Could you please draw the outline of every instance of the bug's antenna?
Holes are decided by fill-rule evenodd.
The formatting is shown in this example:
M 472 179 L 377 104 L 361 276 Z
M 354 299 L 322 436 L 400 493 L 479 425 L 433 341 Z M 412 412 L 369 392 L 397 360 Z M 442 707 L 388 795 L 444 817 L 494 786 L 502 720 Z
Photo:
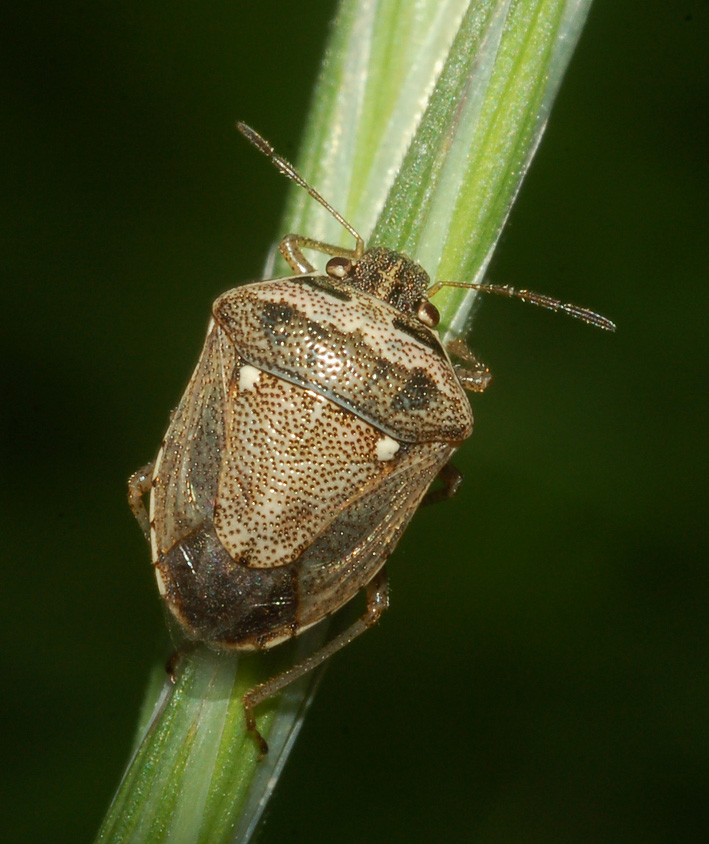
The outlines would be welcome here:
M 356 240 L 355 253 L 360 256 L 364 251 L 364 240 L 351 224 L 344 219 L 342 215 L 333 208 L 319 193 L 301 177 L 290 162 L 276 152 L 270 143 L 257 132 L 246 124 L 240 121 L 235 125 L 242 135 L 254 146 L 271 160 L 278 170 L 308 192 L 310 196 L 325 208 Z
M 519 290 L 507 285 L 499 285 L 442 281 L 434 283 L 428 290 L 427 294 L 429 298 L 444 287 L 453 287 L 476 290 L 487 293 L 491 293 L 521 300 L 547 309 L 556 312 L 560 312 L 599 328 L 613 332 L 616 330 L 616 325 L 610 320 L 588 309 L 571 304 L 563 303 L 559 300 L 546 295 L 526 290 Z

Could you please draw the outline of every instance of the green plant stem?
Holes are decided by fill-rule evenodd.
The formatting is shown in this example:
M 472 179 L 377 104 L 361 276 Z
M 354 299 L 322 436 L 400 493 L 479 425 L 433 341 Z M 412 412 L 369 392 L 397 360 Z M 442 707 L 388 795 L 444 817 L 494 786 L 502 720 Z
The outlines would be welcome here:
M 591 0 L 429 0 L 410 4 L 389 0 L 371 3 L 342 0 L 318 84 L 299 161 L 299 170 L 371 242 L 408 252 L 436 279 L 480 281 L 540 137 Z M 155 668 L 134 753 L 98 836 L 100 842 L 139 844 L 247 841 L 274 786 L 299 727 L 316 679 L 308 676 L 259 708 L 258 723 L 272 750 L 261 763 L 252 737 L 244 730 L 241 697 L 249 688 L 302 659 L 322 642 L 326 629 L 317 628 L 290 644 L 247 657 L 217 654 L 203 647 L 184 657 L 175 686 L 160 680 L 162 665 Z M 347 243 L 347 233 L 300 189 L 290 191 L 283 229 L 330 242 Z M 436 296 L 447 337 L 464 335 L 472 296 L 449 288 Z

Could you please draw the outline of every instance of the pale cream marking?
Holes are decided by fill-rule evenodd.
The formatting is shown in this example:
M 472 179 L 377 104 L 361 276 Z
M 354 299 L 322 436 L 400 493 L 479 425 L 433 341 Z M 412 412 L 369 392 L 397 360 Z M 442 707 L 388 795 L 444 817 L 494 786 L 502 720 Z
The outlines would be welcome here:
M 248 364 L 241 367 L 239 377 L 239 391 L 249 390 L 253 390 L 258 382 L 261 373 L 260 370 L 253 366 Z
M 330 298 L 319 291 L 309 289 L 307 297 L 293 285 L 265 282 L 269 289 L 249 290 L 249 296 L 264 302 L 272 301 L 276 296 L 284 302 L 295 307 L 308 318 L 323 326 L 331 325 L 345 333 L 360 331 L 377 354 L 395 363 L 404 365 L 408 368 L 425 367 L 436 381 L 441 378 L 444 369 L 448 368 L 445 362 L 432 357 L 431 350 L 415 338 L 395 329 L 389 323 L 392 313 L 392 308 L 372 297 L 352 291 L 352 300 L 348 302 L 338 301 L 336 308 Z
M 158 558 L 157 541 L 156 531 L 154 526 L 155 518 L 155 504 L 154 485 L 150 491 L 149 504 L 150 541 L 152 558 L 153 562 L 157 562 Z M 162 445 L 154 462 L 152 477 L 152 484 L 154 484 L 158 474 L 163 456 L 164 448 Z
M 377 442 L 376 449 L 376 455 L 378 460 L 383 461 L 388 461 L 392 459 L 400 448 L 400 443 L 388 436 L 385 436 Z
M 345 333 L 352 333 L 356 331 L 361 331 L 366 327 L 359 315 L 353 314 L 348 318 L 344 313 L 337 323 L 338 329 Z
M 346 333 L 351 333 L 358 330 L 362 330 L 365 326 L 359 312 L 347 304 L 321 290 L 307 290 L 308 296 L 302 296 L 303 291 L 298 291 L 294 297 L 294 301 L 297 305 L 298 311 L 308 318 L 320 324 L 324 322 L 335 320 L 338 329 Z
M 218 342 L 217 346 L 219 361 L 219 373 L 221 377 L 222 385 L 222 393 L 223 397 L 228 397 L 230 392 L 229 385 L 231 373 L 231 366 L 225 363 L 224 345 L 229 343 L 228 337 L 219 326 L 217 329 L 217 336 Z M 208 336 L 211 332 L 211 327 L 214 323 L 213 317 L 210 323 L 210 329 Z
M 327 400 L 310 390 L 305 390 L 310 395 L 315 396 L 317 400 L 312 409 L 310 416 L 310 427 L 314 427 L 322 419 L 323 413 L 327 406 Z
M 385 270 L 381 272 L 380 277 L 381 280 L 379 286 L 379 298 L 385 299 L 389 294 L 395 283 L 397 283 L 403 261 L 400 260 Z
M 162 575 L 157 565 L 154 570 L 158 588 L 160 595 L 164 597 L 166 594 L 166 586 L 163 579 Z
M 181 545 L 179 549 L 181 553 L 188 568 L 194 573 L 194 567 L 191 559 L 185 548 Z

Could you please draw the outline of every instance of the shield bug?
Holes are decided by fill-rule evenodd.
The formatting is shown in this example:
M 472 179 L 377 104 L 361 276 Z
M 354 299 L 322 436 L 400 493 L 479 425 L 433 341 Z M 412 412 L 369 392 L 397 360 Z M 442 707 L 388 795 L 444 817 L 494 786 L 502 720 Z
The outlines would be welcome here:
M 270 648 L 303 632 L 365 590 L 367 605 L 362 617 L 303 662 L 247 692 L 243 699 L 246 722 L 265 753 L 267 746 L 256 729 L 253 708 L 317 666 L 376 622 L 388 604 L 386 562 L 421 501 L 450 496 L 461 480 L 448 461 L 473 429 L 473 416 L 464 390 L 483 391 L 491 376 L 459 340 L 446 350 L 435 331 L 440 316 L 429 298 L 448 282 L 432 282 L 423 268 L 404 254 L 380 247 L 366 249 L 362 236 L 259 135 L 242 123 L 239 130 L 286 175 L 318 201 L 355 239 L 350 250 L 291 233 L 282 240 L 279 250 L 296 275 L 246 284 L 222 294 L 214 303 L 204 349 L 182 399 L 174 413 L 155 461 L 135 474 L 129 482 L 129 503 L 150 542 L 159 591 L 188 638 L 221 649 L 254 650 Z M 459 286 L 520 298 L 612 330 L 613 324 L 594 313 L 539 294 L 504 287 L 455 283 Z M 330 255 L 324 273 L 318 273 L 302 253 L 305 248 Z M 433 494 L 427 490 L 437 476 L 444 487 Z M 142 502 L 150 491 L 149 516 Z

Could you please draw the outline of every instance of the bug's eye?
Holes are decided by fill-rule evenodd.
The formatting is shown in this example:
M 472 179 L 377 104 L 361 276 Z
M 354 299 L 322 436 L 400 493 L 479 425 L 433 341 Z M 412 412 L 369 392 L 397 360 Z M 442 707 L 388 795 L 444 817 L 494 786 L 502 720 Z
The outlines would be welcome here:
M 350 275 L 353 267 L 353 263 L 350 259 L 343 257 L 337 256 L 330 259 L 327 263 L 325 268 L 328 275 L 337 279 L 343 279 Z
M 438 324 L 440 320 L 440 314 L 437 308 L 427 299 L 422 299 L 418 305 L 417 314 L 416 314 L 419 321 L 430 328 L 435 328 Z

